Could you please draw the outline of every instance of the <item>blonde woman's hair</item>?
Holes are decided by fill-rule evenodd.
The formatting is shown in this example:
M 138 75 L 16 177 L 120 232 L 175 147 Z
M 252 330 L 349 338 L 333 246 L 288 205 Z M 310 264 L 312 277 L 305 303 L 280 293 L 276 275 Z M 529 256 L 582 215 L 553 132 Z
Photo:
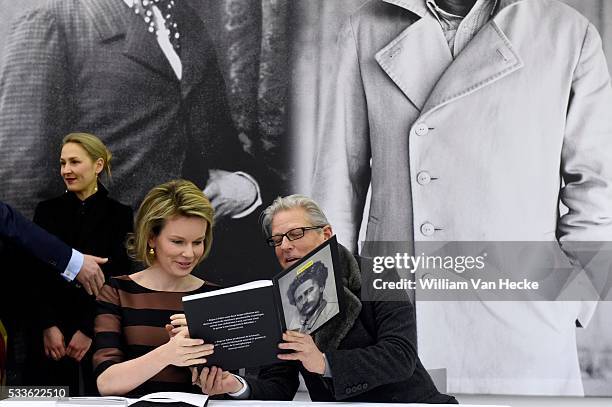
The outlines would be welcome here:
M 213 239 L 213 224 L 214 210 L 209 200 L 197 186 L 190 181 L 182 180 L 175 180 L 157 186 L 150 190 L 145 197 L 137 212 L 135 222 L 135 233 L 130 234 L 127 241 L 128 251 L 132 257 L 148 266 L 152 265 L 155 259 L 155 255 L 149 252 L 149 239 L 159 235 L 167 220 L 177 216 L 194 217 L 204 219 L 208 224 L 204 240 L 204 252 L 198 263 L 204 259 L 209 254 Z
M 68 143 L 75 143 L 80 145 L 94 162 L 99 159 L 103 159 L 103 167 L 102 172 L 105 172 L 110 182 L 111 176 L 111 164 L 112 154 L 100 139 L 94 135 L 87 133 L 70 133 L 63 138 L 62 142 L 62 146 Z

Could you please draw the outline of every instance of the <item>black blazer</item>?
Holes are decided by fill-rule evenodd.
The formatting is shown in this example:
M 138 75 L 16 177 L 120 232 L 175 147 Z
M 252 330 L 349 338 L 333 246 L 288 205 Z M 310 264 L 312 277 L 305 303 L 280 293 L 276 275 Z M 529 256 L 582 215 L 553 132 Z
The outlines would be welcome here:
M 53 233 L 65 242 L 83 253 L 109 258 L 109 262 L 101 267 L 107 277 L 122 275 L 131 273 L 133 267 L 125 248 L 126 235 L 133 230 L 133 216 L 131 208 L 109 198 L 105 188 L 100 183 L 98 192 L 81 202 L 74 193 L 68 192 L 58 197 L 39 203 L 35 212 L 34 221 L 48 231 Z M 69 284 L 60 276 L 49 273 L 42 267 L 38 277 L 41 281 L 39 295 L 45 303 L 39 316 L 42 329 L 55 325 L 66 331 L 63 335 L 71 335 L 75 330 L 80 330 L 88 336 L 93 337 L 93 321 L 95 310 L 95 299 L 73 284 Z
M 63 273 L 72 255 L 72 249 L 67 245 L 58 239 L 24 217 L 18 212 L 14 210 L 8 205 L 0 201 L 0 238 L 12 243 L 34 255 L 41 261 Z

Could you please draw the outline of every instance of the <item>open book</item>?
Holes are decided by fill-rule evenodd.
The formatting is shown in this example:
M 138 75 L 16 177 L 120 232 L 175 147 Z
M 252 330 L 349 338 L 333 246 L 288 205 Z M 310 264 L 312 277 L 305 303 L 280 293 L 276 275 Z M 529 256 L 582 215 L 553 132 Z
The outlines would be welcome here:
M 177 392 L 159 392 L 146 395 L 138 399 L 115 396 L 91 397 L 74 397 L 58 400 L 55 406 L 85 406 L 89 407 L 106 406 L 122 406 L 159 404 L 172 403 L 181 403 L 192 406 L 200 407 L 204 407 L 208 400 L 208 396 L 203 394 L 197 394 Z
M 191 338 L 200 338 L 215 345 L 214 354 L 208 357 L 206 366 L 218 366 L 226 370 L 258 366 L 278 362 L 277 355 L 280 351 L 277 346 L 282 340 L 282 333 L 288 329 L 311 334 L 343 310 L 341 293 L 342 287 L 341 274 L 338 268 L 338 251 L 337 242 L 334 236 L 305 256 L 299 261 L 270 280 L 261 280 L 210 292 L 183 297 L 183 304 Z

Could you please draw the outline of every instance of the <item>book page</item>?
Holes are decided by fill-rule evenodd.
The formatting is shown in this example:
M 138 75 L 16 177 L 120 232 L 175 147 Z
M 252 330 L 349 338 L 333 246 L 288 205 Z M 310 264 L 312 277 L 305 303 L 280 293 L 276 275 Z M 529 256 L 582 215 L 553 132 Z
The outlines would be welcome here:
M 203 293 L 186 296 L 181 299 L 184 301 L 188 301 L 203 298 L 221 295 L 235 292 L 255 289 L 274 285 L 271 280 L 257 280 L 251 282 L 235 286 Z

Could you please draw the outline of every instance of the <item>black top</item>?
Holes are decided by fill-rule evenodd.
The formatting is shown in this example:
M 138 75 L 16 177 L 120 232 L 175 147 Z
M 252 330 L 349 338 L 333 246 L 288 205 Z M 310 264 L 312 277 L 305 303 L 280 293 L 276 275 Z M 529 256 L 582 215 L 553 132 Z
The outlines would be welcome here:
M 109 262 L 101 267 L 106 276 L 129 274 L 132 270 L 132 264 L 125 248 L 126 235 L 133 230 L 133 216 L 131 208 L 108 197 L 108 191 L 98 183 L 98 191 L 82 202 L 73 192 L 67 192 L 59 197 L 38 203 L 33 221 L 55 235 L 67 244 L 83 253 L 109 258 Z M 70 337 L 77 329 L 90 337 L 93 337 L 93 321 L 95 310 L 95 299 L 73 283 L 69 283 L 61 276 L 48 270 L 48 266 L 38 263 L 39 299 L 44 306 L 39 316 L 42 329 L 54 326 L 59 326 L 65 337 Z

